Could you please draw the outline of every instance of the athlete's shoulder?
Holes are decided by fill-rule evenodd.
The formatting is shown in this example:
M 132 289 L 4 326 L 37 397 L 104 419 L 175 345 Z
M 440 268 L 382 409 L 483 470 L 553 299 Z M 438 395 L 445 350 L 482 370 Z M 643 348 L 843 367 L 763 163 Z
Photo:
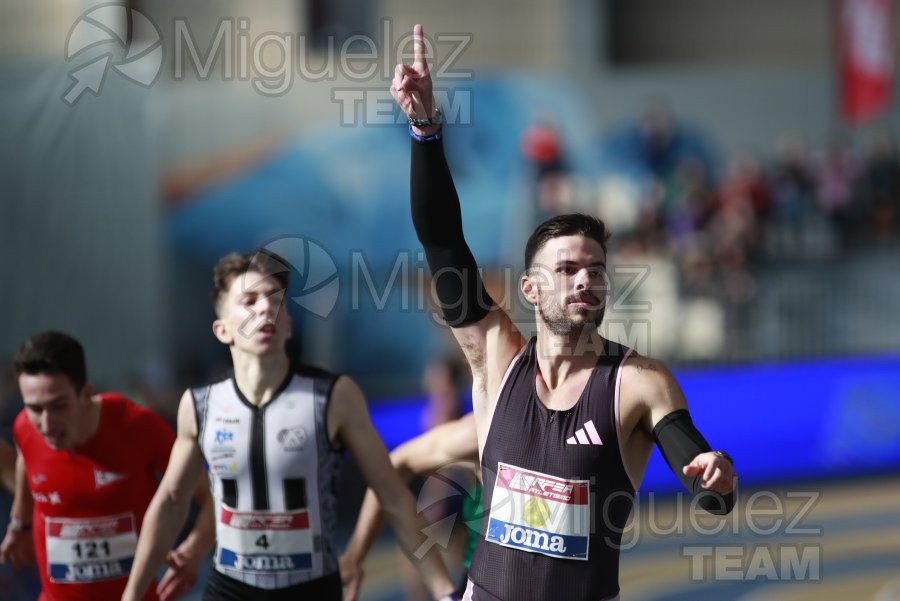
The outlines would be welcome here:
M 292 372 L 294 376 L 299 378 L 317 380 L 328 384 L 330 389 L 342 375 L 313 365 L 303 364 L 296 364 L 292 366 Z
M 139 406 L 131 400 L 119 392 L 100 392 L 95 395 L 99 400 L 102 405 L 104 411 L 116 411 L 126 413 L 132 409 Z
M 623 365 L 638 355 L 637 351 L 632 348 L 612 340 L 604 338 L 603 340 L 604 344 L 603 354 L 611 359 L 621 361 Z
M 122 404 L 135 403 L 130 398 L 118 392 L 112 391 L 102 392 L 96 393 L 96 396 L 104 403 Z
M 303 377 L 316 378 L 336 378 L 341 375 L 314 365 L 308 364 L 296 363 L 292 365 L 292 372 L 296 375 Z
M 17 431 L 27 425 L 30 425 L 30 422 L 27 416 L 27 410 L 23 408 L 18 413 L 15 418 L 13 425 L 14 431 Z
M 201 393 L 207 393 L 215 389 L 220 389 L 224 387 L 233 387 L 234 375 L 233 369 L 229 369 L 224 371 L 218 372 L 206 378 L 197 381 L 193 383 L 188 387 L 186 392 L 190 393 L 193 400 Z
M 101 401 L 104 418 L 102 423 L 123 433 L 132 433 L 139 436 L 144 436 L 150 431 L 164 432 L 168 433 L 171 428 L 160 415 L 151 409 L 140 405 L 119 393 L 113 392 L 105 392 L 97 395 Z
M 119 423 L 127 421 L 147 410 L 134 402 L 127 397 L 117 392 L 103 392 L 95 394 L 101 405 L 104 421 L 109 422 L 113 421 Z
M 636 351 L 632 351 L 625 356 L 623 362 L 623 367 L 645 377 L 655 377 L 670 374 L 669 369 L 662 360 L 642 355 Z
M 622 398 L 625 406 L 636 406 L 655 411 L 667 408 L 679 408 L 684 404 L 683 395 L 675 377 L 663 361 L 635 353 L 626 359 L 622 368 Z
M 13 424 L 13 434 L 17 447 L 22 448 L 29 443 L 36 431 L 27 415 L 27 410 L 23 408 L 17 415 Z

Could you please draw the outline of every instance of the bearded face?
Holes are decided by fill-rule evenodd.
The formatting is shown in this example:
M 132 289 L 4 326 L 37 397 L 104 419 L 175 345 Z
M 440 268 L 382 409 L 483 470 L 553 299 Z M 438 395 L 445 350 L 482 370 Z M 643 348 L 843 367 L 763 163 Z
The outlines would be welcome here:
M 589 329 L 597 329 L 602 323 L 605 313 L 605 299 L 599 299 L 592 293 L 576 293 L 559 302 L 554 294 L 541 294 L 537 306 L 540 318 L 552 334 L 562 336 L 568 336 Z
M 579 236 L 566 236 L 549 240 L 541 250 L 536 254 L 529 279 L 529 285 L 533 291 L 533 300 L 541 320 L 553 335 L 568 336 L 599 327 L 604 319 L 607 288 L 605 255 L 599 243 L 592 239 Z

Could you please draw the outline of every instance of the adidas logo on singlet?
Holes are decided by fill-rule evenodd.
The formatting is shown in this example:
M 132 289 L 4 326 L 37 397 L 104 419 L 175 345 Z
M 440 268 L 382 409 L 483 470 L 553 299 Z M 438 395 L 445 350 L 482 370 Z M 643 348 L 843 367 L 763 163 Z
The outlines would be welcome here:
M 583 426 L 576 431 L 575 436 L 569 437 L 567 440 L 567 444 L 578 445 L 578 444 L 587 445 L 593 445 L 602 446 L 602 441 L 592 420 L 588 420 Z

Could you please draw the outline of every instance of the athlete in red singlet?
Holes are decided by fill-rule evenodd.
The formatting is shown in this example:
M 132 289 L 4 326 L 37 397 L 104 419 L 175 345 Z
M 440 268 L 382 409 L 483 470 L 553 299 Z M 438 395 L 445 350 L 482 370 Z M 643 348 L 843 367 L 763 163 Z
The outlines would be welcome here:
M 115 393 L 93 395 L 86 378 L 83 350 L 78 342 L 65 334 L 50 332 L 31 337 L 20 350 L 14 366 L 25 406 L 14 422 L 14 434 L 19 453 L 16 474 L 16 491 L 9 528 L 0 548 L 0 560 L 10 560 L 17 566 L 30 562 L 32 543 L 42 582 L 41 601 L 93 601 L 120 598 L 127 581 L 144 513 L 165 470 L 175 436 L 173 430 L 159 416 Z M 211 514 L 206 513 L 183 545 L 172 556 L 173 569 L 167 574 L 159 591 L 152 587 L 144 597 L 145 601 L 171 598 L 187 589 L 196 579 L 197 566 L 212 545 Z M 210 500 L 206 492 L 205 499 L 208 513 Z

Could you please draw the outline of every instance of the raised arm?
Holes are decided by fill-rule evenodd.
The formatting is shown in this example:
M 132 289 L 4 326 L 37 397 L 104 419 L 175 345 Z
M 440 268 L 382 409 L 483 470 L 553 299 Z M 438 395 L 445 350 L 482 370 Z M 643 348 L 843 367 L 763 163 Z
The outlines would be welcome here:
M 474 472 L 478 473 L 478 446 L 473 413 L 469 413 L 457 420 L 440 425 L 396 448 L 390 455 L 391 462 L 403 482 L 407 485 L 412 476 L 431 472 L 449 464 L 464 464 Z M 355 601 L 362 576 L 361 566 L 370 549 L 373 542 L 383 526 L 384 518 L 375 492 L 370 488 L 366 493 L 353 534 L 341 559 L 341 574 L 348 591 L 346 601 Z
M 350 451 L 381 506 L 384 516 L 394 530 L 401 547 L 419 572 L 430 593 L 437 599 L 441 599 L 453 593 L 454 587 L 439 554 L 432 549 L 428 549 L 423 531 L 427 526 L 422 516 L 418 514 L 414 498 L 393 467 L 382 441 L 371 423 L 363 394 L 359 388 L 350 378 L 341 377 L 336 383 L 332 392 L 328 410 L 329 435 L 332 440 L 336 439 Z
M 203 471 L 203 460 L 196 440 L 197 428 L 191 393 L 187 390 L 181 398 L 178 413 L 178 432 L 165 473 L 145 515 L 139 538 L 133 566 L 122 599 L 129 601 L 140 600 L 174 542 L 187 516 L 191 498 L 198 486 L 197 482 Z
M 411 155 L 411 214 L 417 235 L 424 248 L 433 279 L 436 295 L 444 317 L 467 357 L 473 375 L 473 399 L 477 415 L 490 413 L 490 402 L 495 396 L 507 366 L 524 344 L 523 338 L 504 311 L 497 307 L 486 290 L 473 255 L 464 238 L 459 200 L 443 150 L 441 125 L 426 123 L 437 119 L 421 24 L 414 28 L 415 60 L 413 65 L 397 65 L 391 88 L 393 97 L 410 120 L 413 137 Z M 479 430 L 483 430 L 479 415 Z

